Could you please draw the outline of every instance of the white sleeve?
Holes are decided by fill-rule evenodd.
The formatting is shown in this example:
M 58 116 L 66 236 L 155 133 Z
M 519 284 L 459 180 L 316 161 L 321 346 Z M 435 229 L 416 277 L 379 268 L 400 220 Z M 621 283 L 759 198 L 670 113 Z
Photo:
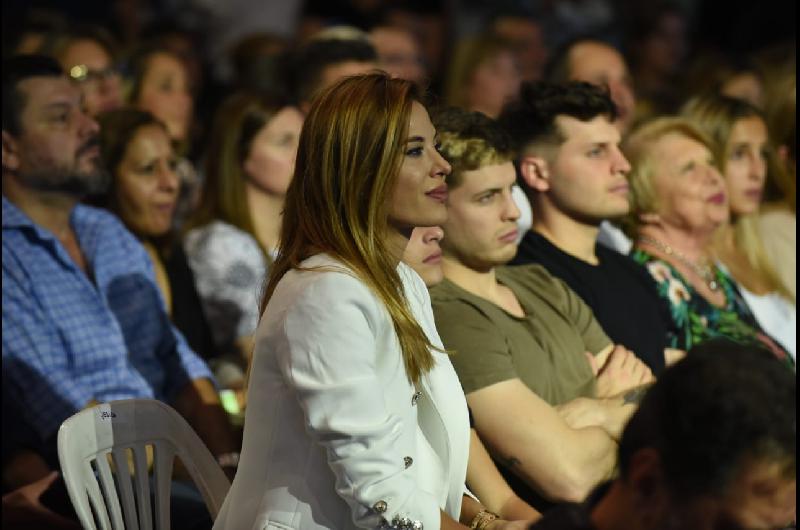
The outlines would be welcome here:
M 417 487 L 413 474 L 405 472 L 404 457 L 410 453 L 401 438 L 408 429 L 416 430 L 418 425 L 409 425 L 386 404 L 386 383 L 378 376 L 377 363 L 380 356 L 399 355 L 399 348 L 394 345 L 392 351 L 378 351 L 380 341 L 375 338 L 391 324 L 379 302 L 359 280 L 343 274 L 326 273 L 302 293 L 287 313 L 284 324 L 288 347 L 277 353 L 281 368 L 288 382 L 296 391 L 305 414 L 308 430 L 314 440 L 326 449 L 329 464 L 335 475 L 337 492 L 350 506 L 354 523 L 361 528 L 378 528 L 386 520 L 400 528 L 418 528 L 411 525 L 418 520 L 427 530 L 440 528 L 440 507 L 433 496 Z M 397 377 L 405 378 L 405 372 Z

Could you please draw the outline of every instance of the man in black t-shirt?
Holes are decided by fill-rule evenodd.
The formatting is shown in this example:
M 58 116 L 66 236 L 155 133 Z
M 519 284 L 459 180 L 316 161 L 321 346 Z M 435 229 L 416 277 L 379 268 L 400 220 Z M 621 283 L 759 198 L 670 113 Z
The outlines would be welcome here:
M 512 264 L 538 263 L 563 280 L 591 307 L 598 321 L 611 339 L 636 353 L 657 376 L 667 363 L 680 357 L 682 352 L 666 349 L 669 318 L 668 310 L 657 294 L 655 285 L 642 267 L 629 258 L 596 243 L 601 221 L 625 216 L 629 210 L 627 174 L 631 167 L 619 148 L 620 134 L 614 124 L 616 109 L 607 92 L 591 84 L 580 82 L 556 83 L 523 84 L 520 101 L 507 105 L 499 120 L 516 141 L 518 148 L 518 175 L 533 209 L 533 227 L 524 237 Z

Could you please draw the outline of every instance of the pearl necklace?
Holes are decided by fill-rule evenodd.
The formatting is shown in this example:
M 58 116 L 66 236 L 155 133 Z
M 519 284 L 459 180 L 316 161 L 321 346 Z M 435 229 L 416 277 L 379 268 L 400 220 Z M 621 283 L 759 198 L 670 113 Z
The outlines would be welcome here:
M 713 293 L 719 290 L 719 284 L 716 279 L 716 266 L 708 264 L 700 265 L 693 261 L 683 254 L 669 245 L 653 238 L 646 236 L 640 235 L 637 240 L 642 243 L 649 243 L 667 255 L 675 258 L 688 267 L 701 277 L 707 286 Z

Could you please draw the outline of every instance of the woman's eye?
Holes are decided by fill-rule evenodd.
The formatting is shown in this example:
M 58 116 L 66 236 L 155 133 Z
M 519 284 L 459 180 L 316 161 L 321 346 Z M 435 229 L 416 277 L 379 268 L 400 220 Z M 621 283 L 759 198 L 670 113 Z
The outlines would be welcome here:
M 602 148 L 598 147 L 592 149 L 586 154 L 590 157 L 599 157 L 602 153 Z
M 422 155 L 423 149 L 422 147 L 415 147 L 407 150 L 406 153 L 407 156 L 411 156 L 415 157 L 420 156 Z
M 434 147 L 437 152 L 441 154 L 442 153 L 443 145 L 441 142 L 437 142 Z

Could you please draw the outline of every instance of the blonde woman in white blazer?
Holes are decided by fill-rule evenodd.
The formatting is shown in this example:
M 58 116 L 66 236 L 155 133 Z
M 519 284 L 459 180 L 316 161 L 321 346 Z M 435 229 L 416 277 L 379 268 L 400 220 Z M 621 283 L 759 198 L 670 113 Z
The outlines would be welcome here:
M 265 291 L 249 383 L 243 447 L 238 472 L 214 527 L 218 530 L 393 528 L 407 530 L 465 528 L 459 520 L 475 528 L 497 530 L 505 526 L 464 492 L 469 439 L 468 415 L 462 390 L 436 332 L 425 287 L 418 275 L 399 262 L 414 226 L 438 224 L 446 218 L 446 177 L 451 168 L 438 152 L 433 126 L 411 83 L 378 73 L 344 79 L 318 95 L 301 132 L 294 179 L 287 193 L 279 251 Z

